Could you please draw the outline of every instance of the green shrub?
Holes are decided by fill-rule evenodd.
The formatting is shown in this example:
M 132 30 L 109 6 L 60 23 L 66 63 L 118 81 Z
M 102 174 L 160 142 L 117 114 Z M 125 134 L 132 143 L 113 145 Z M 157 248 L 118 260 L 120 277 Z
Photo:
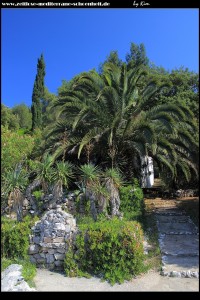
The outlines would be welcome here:
M 41 199 L 44 194 L 45 193 L 41 190 L 37 190 L 33 192 L 33 196 L 34 196 L 36 200 L 37 206 L 38 209 L 41 210 L 43 206 L 43 201 Z
M 22 271 L 22 275 L 26 281 L 30 282 L 31 281 L 32 281 L 36 274 L 36 265 L 32 263 L 28 260 L 28 259 L 24 261 L 20 260 L 19 261 L 18 263 L 22 265 L 23 266 Z
M 20 162 L 25 161 L 31 153 L 34 146 L 34 137 L 25 134 L 23 135 L 15 131 L 15 132 L 11 131 L 6 128 L 2 127 L 2 154 L 1 158 L 2 164 L 1 163 L 2 173 L 6 172 L 10 169 L 13 169 L 13 165 L 14 166 Z
M 8 258 L 26 258 L 28 255 L 29 239 L 29 235 L 31 231 L 31 227 L 32 227 L 37 218 L 32 218 L 28 216 L 27 215 L 22 222 L 18 222 L 14 220 L 9 219 L 5 217 L 2 218 L 1 233 L 1 256 Z
M 93 218 L 91 216 L 79 214 L 76 214 L 76 222 L 78 225 L 81 224 L 89 224 L 94 222 Z
M 120 202 L 121 200 L 120 207 L 120 211 L 124 212 L 124 217 L 128 219 L 129 220 L 134 220 L 132 219 L 138 220 L 142 216 L 144 209 L 144 198 L 142 189 L 139 186 L 137 179 L 134 179 L 134 184 L 132 185 L 125 186 L 120 188 Z
M 90 214 L 90 200 L 88 199 L 83 198 L 82 203 L 84 211 L 84 215 L 89 216 Z M 80 196 L 79 194 L 76 198 L 75 204 L 76 206 L 76 214 L 78 215 L 80 211 L 81 199 L 80 201 Z
M 109 281 L 112 285 L 117 282 L 121 283 L 125 280 L 130 280 L 133 276 L 142 272 L 145 270 L 144 262 L 143 243 L 143 233 L 141 227 L 138 222 L 133 222 L 123 221 L 116 218 L 111 220 L 80 225 L 80 231 L 76 237 L 75 249 L 66 255 L 65 264 L 65 271 L 67 276 L 75 276 L 91 274 L 97 275 Z

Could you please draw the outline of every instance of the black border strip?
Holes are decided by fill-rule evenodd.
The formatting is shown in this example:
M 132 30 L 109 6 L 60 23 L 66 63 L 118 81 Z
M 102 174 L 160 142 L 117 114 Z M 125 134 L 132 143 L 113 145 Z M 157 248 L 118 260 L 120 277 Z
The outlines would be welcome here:
M 70 0 L 70 2 L 65 1 L 65 2 L 54 1 L 48 0 L 50 1 L 22 1 L 18 0 L 19 2 L 10 0 L 10 2 L 2 0 L 1 4 L 1 8 L 91 8 L 95 9 L 100 8 L 98 9 L 113 8 L 126 8 L 139 9 L 162 8 L 164 9 L 169 8 L 195 8 L 199 9 L 199 7 L 196 0 L 192 0 L 182 3 L 170 3 L 170 1 L 164 0 L 157 2 L 153 0 L 142 1 L 134 0 L 128 0 L 124 1 L 116 0 L 105 0 L 107 1 L 102 0 L 98 1 L 99 0 L 78 1 Z

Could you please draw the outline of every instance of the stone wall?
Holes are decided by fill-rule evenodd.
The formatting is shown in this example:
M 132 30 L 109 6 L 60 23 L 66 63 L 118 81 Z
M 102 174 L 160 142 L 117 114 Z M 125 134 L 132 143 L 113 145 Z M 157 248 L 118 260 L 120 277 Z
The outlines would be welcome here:
M 48 211 L 41 219 L 39 222 L 36 222 L 35 226 L 32 227 L 32 235 L 30 236 L 30 240 L 29 253 L 31 262 L 35 263 L 37 267 L 45 267 L 51 269 L 59 270 L 63 269 L 63 264 L 66 252 L 67 252 L 69 243 L 73 243 L 77 231 L 76 222 L 72 215 L 62 211 L 61 207 L 57 205 L 56 209 Z

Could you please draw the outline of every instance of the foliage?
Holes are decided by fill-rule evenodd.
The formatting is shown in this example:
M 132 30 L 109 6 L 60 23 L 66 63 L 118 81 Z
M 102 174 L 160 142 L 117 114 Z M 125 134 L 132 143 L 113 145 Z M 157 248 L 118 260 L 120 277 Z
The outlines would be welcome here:
M 69 247 L 67 252 L 65 256 L 64 263 L 64 268 L 66 276 L 71 277 L 85 277 L 90 278 L 91 276 L 86 272 L 84 272 L 80 270 L 76 261 L 74 257 L 74 253 L 72 249 L 72 247 Z
M 98 166 L 94 166 L 93 164 L 85 164 L 83 165 L 79 168 L 81 179 L 83 182 L 85 186 L 89 185 L 93 182 L 94 182 L 98 179 L 99 175 L 99 170 Z
M 45 193 L 48 192 L 50 182 L 51 184 L 53 180 L 53 169 L 52 164 L 53 166 L 54 161 L 53 157 L 49 155 L 44 155 L 42 161 L 37 161 L 37 166 L 35 171 L 37 174 L 37 179 L 41 181 L 42 188 Z
M 149 61 L 146 55 L 146 50 L 144 44 L 137 45 L 133 43 L 131 43 L 130 49 L 130 53 L 127 53 L 126 56 L 126 61 L 127 63 L 131 63 L 131 66 L 135 66 L 143 64 L 144 65 L 148 65 Z
M 32 150 L 31 157 L 33 159 L 38 159 L 42 157 L 43 153 L 42 154 L 41 156 L 38 150 L 42 142 L 43 138 L 43 133 L 41 129 L 38 128 L 36 129 L 32 132 L 32 134 L 34 141 L 34 146 Z
M 43 128 L 52 122 L 55 121 L 56 115 L 54 111 L 52 114 L 51 107 L 56 100 L 57 98 L 58 97 L 54 94 L 49 92 L 49 91 L 46 86 L 44 89 L 44 96 L 42 102 L 42 120 Z
M 59 118 L 68 121 L 54 123 L 54 128 L 49 130 L 46 146 L 46 150 L 53 150 L 48 141 L 53 141 L 52 136 L 60 134 L 67 130 L 68 142 L 64 147 L 66 153 L 76 155 L 82 161 L 93 161 L 106 167 L 119 167 L 127 175 L 127 179 L 132 178 L 134 170 L 140 171 L 140 161 L 142 156 L 149 155 L 157 162 L 159 170 L 168 169 L 174 179 L 178 173 L 183 173 L 188 181 L 190 175 L 190 169 L 196 170 L 194 153 L 197 153 L 197 135 L 193 133 L 197 131 L 197 125 L 193 114 L 183 101 L 168 101 L 172 84 L 170 80 L 159 80 L 159 76 L 149 75 L 150 69 L 147 64 L 144 46 L 137 47 L 132 45 L 132 51 L 126 63 L 118 64 L 110 62 L 105 63 L 102 74 L 98 74 L 95 70 L 80 75 L 71 87 L 64 91 L 62 95 L 54 104 L 55 109 L 59 111 Z M 165 98 L 164 102 L 157 100 Z
M 173 70 L 169 72 L 161 68 L 155 66 L 151 66 L 149 74 L 149 78 L 158 82 L 169 83 L 170 89 L 157 96 L 152 103 L 153 106 L 166 103 L 166 102 L 177 103 L 181 103 L 188 107 L 193 112 L 196 119 L 199 119 L 199 100 L 198 102 L 199 94 L 199 77 L 197 73 L 191 72 L 186 68 L 181 67 L 178 69 Z
M 56 162 L 55 166 L 53 170 L 52 176 L 52 180 L 56 182 L 60 182 L 62 185 L 68 188 L 69 187 L 70 179 L 71 181 L 74 177 L 73 169 L 73 165 L 69 162 L 65 161 L 67 162 L 60 161 L 62 162 Z
M 33 192 L 34 197 L 39 201 L 43 195 L 43 192 L 41 190 L 37 190 Z
M 77 196 L 75 204 L 76 204 L 76 213 L 77 211 L 76 216 L 77 220 L 80 220 L 81 223 L 82 218 L 88 217 L 90 220 L 90 199 L 88 199 L 85 197 L 84 196 L 81 200 L 81 196 L 84 194 L 81 194 Z M 81 214 L 80 213 L 81 209 L 83 210 L 84 216 Z
M 31 232 L 31 228 L 34 224 L 36 220 L 36 218 L 32 218 L 28 216 L 27 215 L 22 222 L 18 222 L 7 218 L 6 217 L 2 217 L 1 233 L 1 253 L 2 257 L 14 259 L 12 258 L 20 258 L 22 259 L 27 258 L 28 254 L 29 240 L 29 235 Z
M 12 108 L 12 112 L 17 118 L 18 116 L 19 122 L 19 127 L 22 128 L 27 129 L 31 129 L 32 123 L 32 115 L 30 110 L 27 105 L 23 103 L 18 105 L 17 105 Z
M 125 218 L 132 219 L 136 219 L 140 218 L 143 214 L 144 210 L 144 198 L 142 189 L 139 186 L 137 179 L 134 179 L 134 184 L 132 185 L 124 186 L 120 188 L 120 198 L 121 202 L 120 209 L 123 213 Z
M 36 200 L 37 207 L 39 210 L 42 209 L 43 205 L 43 202 L 41 200 L 42 196 L 44 196 L 44 194 L 42 190 L 34 190 L 36 191 L 32 191 L 34 192 L 32 193 Z
M 22 275 L 27 282 L 28 280 L 28 284 L 31 280 L 32 281 L 36 274 L 37 270 L 35 265 L 28 260 L 26 260 L 22 262 L 23 269 L 22 270 Z
M 112 179 L 112 180 L 114 184 L 117 188 L 121 187 L 123 184 L 123 180 L 122 175 L 119 169 L 115 168 L 109 168 L 111 169 L 106 169 L 104 173 L 103 174 L 105 181 L 109 180 L 107 179 Z
M 2 151 L 1 155 L 2 160 L 1 165 L 1 171 L 2 173 L 6 172 L 10 169 L 13 169 L 14 166 L 19 163 L 26 160 L 29 156 L 31 153 L 34 146 L 34 139 L 35 138 L 30 135 L 26 134 L 22 135 L 21 134 L 17 132 L 11 131 L 4 127 L 2 127 Z
M 9 195 L 14 189 L 18 189 L 22 192 L 25 189 L 28 182 L 27 173 L 26 175 L 25 171 L 20 164 L 18 166 L 17 164 L 14 170 L 10 170 L 2 176 L 4 185 L 3 192 L 7 195 Z
M 28 184 L 28 178 L 26 173 L 21 164 L 17 165 L 14 170 L 9 170 L 5 173 L 2 176 L 2 184 L 3 182 L 2 190 L 4 198 L 4 201 L 6 197 L 8 200 L 8 205 L 11 213 L 11 208 L 13 208 L 17 216 L 17 220 L 20 221 L 22 220 L 22 206 L 23 200 L 24 198 L 23 193 Z
M 15 115 L 10 108 L 5 106 L 6 105 L 1 104 L 1 125 L 6 127 L 7 129 L 12 130 L 17 130 L 19 127 L 19 120 L 18 116 Z
M 37 68 L 37 72 L 34 84 L 32 98 L 32 104 L 31 108 L 32 116 L 32 128 L 33 132 L 36 128 L 41 128 L 42 124 L 42 100 L 44 97 L 44 86 L 45 68 L 45 64 L 43 56 L 43 53 L 39 59 L 38 58 Z
M 80 214 L 76 214 L 76 220 L 78 227 L 80 223 L 81 224 L 87 224 L 87 225 L 94 222 L 93 218 L 92 217 L 85 214 L 84 215 Z
M 76 237 L 76 249 L 72 252 L 70 254 L 71 259 L 73 259 L 73 272 L 76 276 L 80 271 L 84 274 L 94 274 L 103 277 L 103 279 L 108 280 L 112 285 L 117 282 L 122 283 L 126 280 L 130 280 L 135 275 L 146 270 L 143 261 L 144 257 L 142 239 L 143 241 L 143 235 L 142 230 L 139 224 L 135 222 L 126 222 L 114 218 L 112 220 L 82 225 L 80 227 L 81 232 Z M 66 274 L 70 275 L 70 266 L 69 262 L 65 266 L 65 270 Z
M 108 63 L 113 63 L 118 66 L 121 66 L 123 62 L 121 61 L 123 60 L 119 59 L 118 52 L 116 51 L 111 51 L 109 55 L 107 56 L 105 61 L 102 63 L 100 63 L 99 68 L 99 73 L 102 74 L 103 72 L 104 66 Z

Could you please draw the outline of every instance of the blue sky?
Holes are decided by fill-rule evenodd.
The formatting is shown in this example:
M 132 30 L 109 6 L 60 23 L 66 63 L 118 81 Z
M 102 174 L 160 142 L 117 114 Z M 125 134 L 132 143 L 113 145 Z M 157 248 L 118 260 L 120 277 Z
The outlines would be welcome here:
M 162 66 L 168 70 L 177 68 L 181 66 L 188 67 L 190 71 L 198 72 L 199 44 L 198 38 L 199 32 L 198 9 L 82 9 L 69 9 L 65 8 L 59 9 L 2 9 L 2 30 L 2 55 L 1 59 L 2 69 L 2 102 L 10 107 L 23 102 L 30 106 L 34 81 L 36 76 L 37 60 L 43 51 L 46 67 L 45 84 L 50 92 L 56 93 L 63 80 L 69 80 L 74 76 L 83 71 L 88 71 L 93 68 L 98 69 L 99 64 L 104 61 L 111 50 L 117 50 L 120 57 L 123 61 L 132 41 L 136 44 L 144 43 L 148 58 L 158 66 Z

